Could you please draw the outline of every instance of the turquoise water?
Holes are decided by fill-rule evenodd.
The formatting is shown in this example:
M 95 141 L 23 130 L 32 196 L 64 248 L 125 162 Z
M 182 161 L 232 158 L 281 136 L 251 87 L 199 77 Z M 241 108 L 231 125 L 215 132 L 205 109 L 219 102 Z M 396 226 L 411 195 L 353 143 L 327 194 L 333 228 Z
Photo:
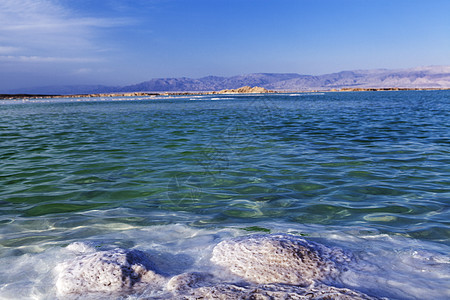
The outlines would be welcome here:
M 8 297 L 13 289 L 22 291 L 24 297 L 52 295 L 51 263 L 48 257 L 60 257 L 59 249 L 71 242 L 82 240 L 104 240 L 122 246 L 166 247 L 164 251 L 181 251 L 185 244 L 208 245 L 225 230 L 228 235 L 241 235 L 251 232 L 292 232 L 337 243 L 355 252 L 374 248 L 374 254 L 399 259 L 396 254 L 427 250 L 428 255 L 439 255 L 447 267 L 450 236 L 450 91 L 408 91 L 404 92 L 365 92 L 309 94 L 242 95 L 184 97 L 4 101 L 0 103 L 0 259 L 16 266 L 13 271 L 0 275 L 0 296 Z M 441 264 L 438 269 L 427 271 L 443 280 L 421 278 L 422 288 L 439 289 L 434 299 L 449 295 L 447 280 L 450 276 Z M 418 291 L 406 296 L 400 285 L 368 289 L 372 294 L 396 298 L 423 298 Z M 419 275 L 402 265 L 403 285 Z M 158 239 L 152 230 L 166 233 L 166 237 Z M 195 239 L 202 235 L 210 237 L 207 241 Z

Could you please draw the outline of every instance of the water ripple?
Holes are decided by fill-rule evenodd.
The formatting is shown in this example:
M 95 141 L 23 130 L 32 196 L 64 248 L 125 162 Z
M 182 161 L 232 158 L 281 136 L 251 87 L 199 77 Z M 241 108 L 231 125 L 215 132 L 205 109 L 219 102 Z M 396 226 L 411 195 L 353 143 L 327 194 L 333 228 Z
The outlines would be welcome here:
M 204 227 L 262 220 L 277 220 L 308 224 L 322 224 L 346 226 L 364 225 L 381 231 L 449 243 L 450 159 L 448 92 L 379 92 L 305 95 L 301 98 L 282 95 L 236 97 L 232 99 L 192 101 L 186 98 L 164 100 L 52 102 L 2 105 L 0 135 L 0 224 L 9 225 L 10 219 L 44 217 L 59 218 L 72 219 L 83 218 L 80 214 L 117 208 L 128 208 L 140 218 L 139 224 L 152 224 L 156 222 L 177 222 L 174 213 L 189 213 L 192 219 L 201 219 Z M 11 237 L 9 246 L 33 241 L 25 237 Z M 156 212 L 166 216 L 157 221 L 149 219 Z M 95 221 L 86 216 L 84 221 L 73 221 L 78 225 Z M 96 218 L 96 222 L 111 222 L 106 218 Z

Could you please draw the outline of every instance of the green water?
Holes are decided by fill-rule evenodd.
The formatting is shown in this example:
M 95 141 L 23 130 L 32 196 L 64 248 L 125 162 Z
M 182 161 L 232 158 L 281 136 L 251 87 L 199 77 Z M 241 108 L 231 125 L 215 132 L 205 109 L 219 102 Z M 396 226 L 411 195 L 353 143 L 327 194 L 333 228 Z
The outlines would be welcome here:
M 147 99 L 128 101 L 38 101 L 34 103 L 3 102 L 0 108 L 0 172 L 1 226 L 5 229 L 12 225 L 25 226 L 37 217 L 45 218 L 59 229 L 56 236 L 27 236 L 26 243 L 44 239 L 64 240 L 64 228 L 92 222 L 109 222 L 109 216 L 91 218 L 81 213 L 92 210 L 105 211 L 116 208 L 128 208 L 123 221 L 134 226 L 187 222 L 196 226 L 222 226 L 268 220 L 297 223 L 347 226 L 362 225 L 384 232 L 445 243 L 449 242 L 450 162 L 450 108 L 448 91 L 428 92 L 393 92 L 333 93 L 294 96 L 284 95 L 233 96 L 233 99 L 211 100 L 207 97 L 194 98 Z M 9 239 L 7 232 L 2 241 L 3 246 L 19 244 L 25 240 Z
M 73 242 L 91 241 L 101 245 L 143 250 L 155 258 L 169 257 L 163 265 L 168 273 L 177 274 L 191 270 L 209 272 L 208 258 L 214 245 L 225 239 L 253 233 L 286 233 L 298 235 L 326 244 L 336 245 L 355 255 L 354 265 L 339 278 L 341 286 L 390 299 L 448 299 L 450 223 L 450 91 L 369 92 L 309 94 L 239 95 L 188 97 L 22 100 L 0 102 L 0 264 L 8 267 L 0 270 L 0 299 L 57 299 L 55 285 L 56 267 L 71 255 L 65 246 Z M 141 297 L 152 299 L 152 290 Z

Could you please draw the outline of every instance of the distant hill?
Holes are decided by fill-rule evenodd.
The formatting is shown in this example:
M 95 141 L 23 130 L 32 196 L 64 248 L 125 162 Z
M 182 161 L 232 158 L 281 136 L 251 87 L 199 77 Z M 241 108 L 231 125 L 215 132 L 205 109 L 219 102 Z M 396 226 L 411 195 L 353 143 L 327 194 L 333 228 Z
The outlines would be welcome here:
M 292 73 L 281 74 L 277 73 L 260 73 L 227 77 L 210 76 L 197 79 L 183 77 L 179 78 L 158 78 L 132 85 L 122 86 L 84 85 L 62 86 L 52 86 L 17 89 L 8 93 L 53 94 L 79 94 L 125 92 L 143 92 L 206 91 L 216 91 L 226 89 L 234 89 L 244 86 L 257 86 L 272 90 L 290 91 L 325 90 L 347 88 L 450 88 L 450 66 L 432 66 L 407 69 L 390 70 L 386 69 L 364 70 L 344 71 L 336 73 L 315 76 Z
M 392 88 L 396 87 L 401 88 L 450 88 L 450 66 L 436 66 L 434 67 L 425 67 L 409 69 L 391 70 L 382 69 L 372 70 L 367 70 L 345 71 L 337 73 L 315 76 L 305 76 L 302 78 L 295 78 L 288 80 L 276 82 L 270 85 L 264 87 L 266 88 L 280 90 L 305 90 L 314 89 L 321 90 L 347 88 Z

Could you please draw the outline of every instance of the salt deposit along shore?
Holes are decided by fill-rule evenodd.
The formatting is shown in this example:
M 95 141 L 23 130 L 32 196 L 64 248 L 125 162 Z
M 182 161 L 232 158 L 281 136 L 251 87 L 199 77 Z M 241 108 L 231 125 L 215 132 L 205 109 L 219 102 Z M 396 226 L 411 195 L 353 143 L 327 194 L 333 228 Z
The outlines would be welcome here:
M 40 99 L 63 98 L 78 98 L 113 97 L 138 97 L 165 96 L 188 95 L 205 95 L 228 94 L 242 94 L 271 93 L 275 93 L 275 91 L 268 90 L 264 88 L 255 86 L 256 87 L 245 86 L 235 89 L 228 89 L 217 91 L 193 92 L 139 92 L 117 93 L 84 94 L 62 95 L 49 95 L 27 94 L 0 94 L 0 99 Z
M 450 88 L 400 88 L 396 87 L 382 88 L 347 88 L 320 90 L 294 91 L 272 90 L 268 90 L 262 87 L 254 86 L 256 87 L 244 86 L 236 89 L 228 89 L 217 91 L 193 92 L 187 92 L 183 91 L 177 92 L 139 92 L 117 93 L 80 94 L 66 95 L 51 95 L 29 94 L 0 94 L 0 100 L 29 99 L 76 98 L 116 97 L 152 97 L 161 96 L 206 95 L 229 94 L 255 94 L 278 93 L 300 93 L 323 92 L 353 92 L 376 91 L 410 91 L 443 90 L 450 90 Z
M 352 289 L 346 288 L 339 284 L 337 278 L 352 265 L 352 255 L 338 248 L 329 248 L 324 245 L 308 241 L 296 236 L 284 234 L 256 234 L 222 241 L 214 246 L 210 260 L 212 272 L 194 271 L 172 275 L 169 270 L 160 270 L 152 260 L 152 256 L 142 251 L 116 248 L 110 249 L 90 243 L 77 242 L 69 245 L 66 249 L 76 254 L 75 258 L 59 263 L 55 270 L 57 294 L 62 298 L 84 296 L 96 296 L 101 297 L 108 294 L 116 297 L 120 295 L 135 294 L 157 295 L 165 299 L 378 299 Z

